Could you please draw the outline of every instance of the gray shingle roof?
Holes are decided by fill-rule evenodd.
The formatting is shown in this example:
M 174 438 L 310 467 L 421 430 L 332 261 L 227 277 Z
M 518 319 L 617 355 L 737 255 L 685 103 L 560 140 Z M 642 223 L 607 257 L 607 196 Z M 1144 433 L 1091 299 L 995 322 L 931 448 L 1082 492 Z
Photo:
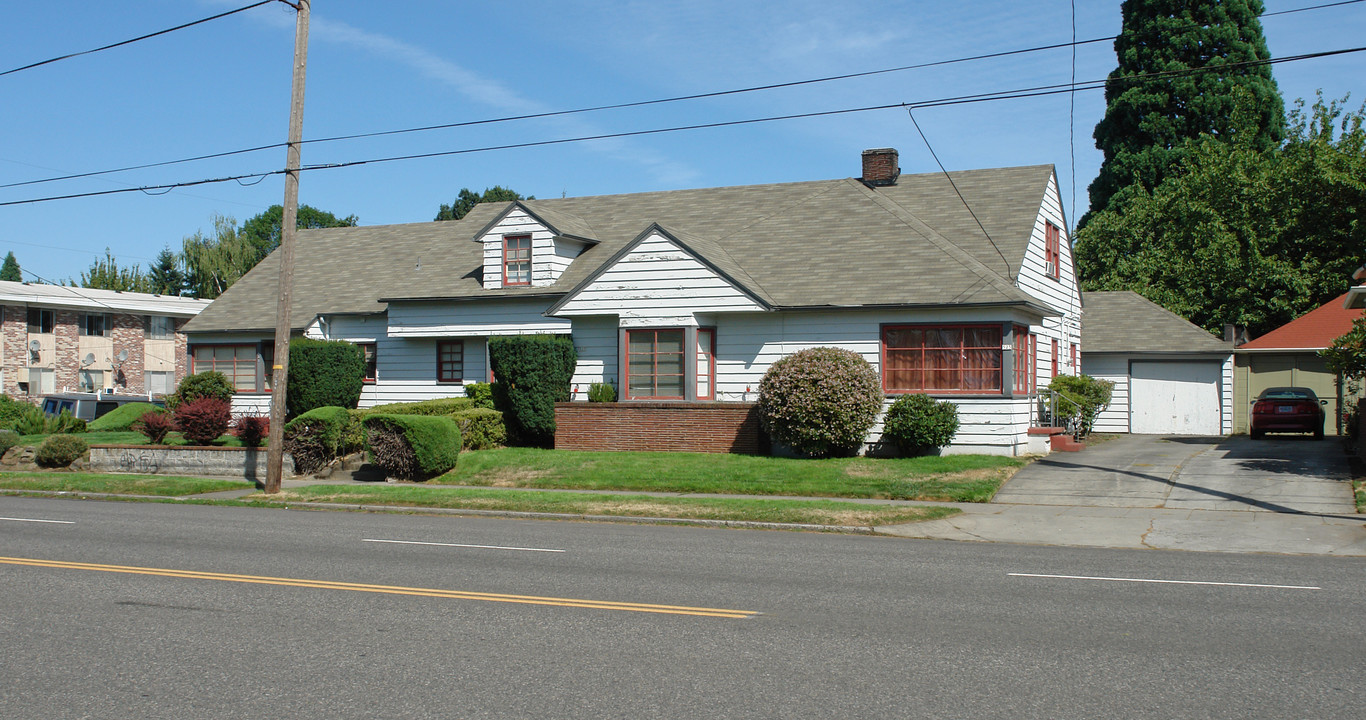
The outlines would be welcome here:
M 1083 297 L 1081 348 L 1084 353 L 1232 353 L 1233 346 L 1133 291 L 1086 292 Z
M 564 234 L 595 239 L 553 286 L 486 291 L 481 287 L 482 247 L 470 240 L 509 204 L 480 204 L 461 221 L 303 231 L 299 235 L 292 324 L 301 328 L 319 313 L 381 312 L 385 300 L 563 294 L 581 283 L 653 223 L 669 230 L 756 296 L 777 307 L 1036 303 L 1013 284 L 1053 170 L 1051 165 L 952 172 L 954 183 L 972 208 L 971 214 L 943 174 L 902 175 L 896 185 L 871 189 L 854 179 L 523 201 L 525 207 Z M 200 332 L 269 328 L 273 325 L 277 264 L 273 255 L 241 280 L 195 320 L 189 330 Z

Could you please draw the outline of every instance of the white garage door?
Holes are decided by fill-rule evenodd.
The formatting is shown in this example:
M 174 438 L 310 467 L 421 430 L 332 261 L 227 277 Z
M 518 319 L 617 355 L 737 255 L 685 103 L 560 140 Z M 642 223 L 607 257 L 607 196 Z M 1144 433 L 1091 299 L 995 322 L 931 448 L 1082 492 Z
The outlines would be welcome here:
M 1131 432 L 1139 434 L 1166 434 L 1221 435 L 1221 363 L 1188 361 L 1182 362 L 1133 361 L 1130 366 L 1131 382 Z

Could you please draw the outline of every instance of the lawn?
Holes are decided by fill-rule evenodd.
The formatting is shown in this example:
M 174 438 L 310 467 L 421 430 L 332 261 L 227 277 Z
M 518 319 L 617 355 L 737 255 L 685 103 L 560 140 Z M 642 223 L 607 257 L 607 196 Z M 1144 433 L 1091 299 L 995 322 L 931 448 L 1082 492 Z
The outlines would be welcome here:
M 36 473 L 14 472 L 0 472 L 0 489 L 53 491 L 170 496 L 180 496 L 228 490 L 250 489 L 255 487 L 254 483 L 245 481 L 152 475 L 45 472 Z
M 869 527 L 941 518 L 960 513 L 956 508 L 868 504 L 823 500 L 702 498 L 671 498 L 474 488 L 461 488 L 424 485 L 314 485 L 288 489 L 277 495 L 253 494 L 243 500 L 265 504 L 285 502 L 322 502 L 342 504 L 471 509 L 563 514 L 812 524 L 816 525 Z
M 462 453 L 457 468 L 431 482 L 441 484 L 511 488 L 612 490 L 690 493 L 805 496 L 973 502 L 988 502 L 997 490 L 1026 461 L 1016 458 L 979 455 L 961 455 L 908 458 L 842 458 L 817 460 L 700 453 L 585 452 L 523 448 L 502 448 Z

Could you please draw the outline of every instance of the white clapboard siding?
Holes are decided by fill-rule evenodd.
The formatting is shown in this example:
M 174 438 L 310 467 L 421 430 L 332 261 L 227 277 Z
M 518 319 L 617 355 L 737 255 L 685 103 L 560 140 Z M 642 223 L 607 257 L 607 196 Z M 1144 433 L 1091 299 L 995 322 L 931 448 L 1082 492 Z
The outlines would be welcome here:
M 1049 319 L 1040 333 L 1040 358 L 1049 346 L 1047 339 L 1058 338 L 1060 355 L 1059 372 L 1073 375 L 1078 369 L 1071 367 L 1070 345 L 1080 343 L 1080 316 L 1083 311 L 1075 275 L 1071 244 L 1054 176 L 1050 174 L 1037 218 L 1016 281 L 1019 288 L 1060 313 L 1062 317 Z M 1060 267 L 1059 278 L 1055 279 L 1046 273 L 1046 225 L 1050 222 L 1060 229 Z M 1046 371 L 1040 378 L 1048 377 Z
M 1124 356 L 1105 354 L 1088 354 L 1082 356 L 1082 372 L 1094 378 L 1114 382 L 1110 405 L 1098 415 L 1094 428 L 1094 432 L 1111 433 L 1130 433 L 1129 419 L 1130 415 L 1129 398 L 1130 387 L 1129 378 L 1128 358 Z
M 391 303 L 388 316 L 388 336 L 393 337 L 460 337 L 547 333 L 568 334 L 572 323 L 566 318 L 549 318 L 543 314 L 551 302 L 543 299 L 501 299 L 491 298 L 478 302 L 447 303 L 435 302 L 413 302 Z
M 1225 435 L 1233 434 L 1234 402 L 1234 356 L 1230 353 L 1224 361 L 1221 374 L 1221 402 L 1222 410 L 1221 433 Z
M 417 402 L 430 399 L 465 396 L 464 384 L 487 381 L 487 344 L 485 338 L 463 338 L 463 383 L 436 383 L 437 351 L 437 338 L 397 338 L 385 336 L 377 340 L 377 382 L 366 387 L 362 394 L 361 407 L 400 402 Z
M 573 394 L 572 400 L 586 400 L 589 387 L 592 383 L 608 382 L 620 392 L 618 364 L 618 326 L 613 316 L 578 317 L 573 320 L 573 340 L 578 360 L 571 384 L 571 389 L 576 387 L 578 391 Z
M 658 322 L 695 325 L 694 314 L 700 312 L 750 312 L 763 310 L 760 305 L 685 250 L 666 238 L 657 234 L 647 238 L 571 298 L 555 314 L 566 317 L 592 315 L 614 314 L 620 317 L 622 326 L 633 326 Z
M 532 287 L 553 285 L 575 257 L 581 253 L 587 245 L 570 240 L 554 237 L 551 230 L 520 209 L 514 209 L 501 221 L 478 240 L 483 243 L 484 267 L 483 284 L 486 289 L 502 288 L 503 258 L 503 238 L 508 235 L 532 235 Z
M 234 394 L 230 401 L 230 411 L 234 419 L 245 417 L 269 417 L 270 409 L 271 395 L 266 393 L 254 393 L 250 394 Z

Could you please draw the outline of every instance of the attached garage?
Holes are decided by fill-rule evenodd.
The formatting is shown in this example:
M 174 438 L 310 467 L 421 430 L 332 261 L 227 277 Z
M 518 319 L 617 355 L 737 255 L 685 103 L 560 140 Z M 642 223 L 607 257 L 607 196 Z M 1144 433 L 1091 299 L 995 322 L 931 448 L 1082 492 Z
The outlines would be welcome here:
M 1186 435 L 1222 435 L 1232 433 L 1233 369 L 1232 346 L 1132 291 L 1086 293 L 1083 297 L 1081 372 L 1115 384 L 1110 406 L 1097 418 L 1096 432 Z

